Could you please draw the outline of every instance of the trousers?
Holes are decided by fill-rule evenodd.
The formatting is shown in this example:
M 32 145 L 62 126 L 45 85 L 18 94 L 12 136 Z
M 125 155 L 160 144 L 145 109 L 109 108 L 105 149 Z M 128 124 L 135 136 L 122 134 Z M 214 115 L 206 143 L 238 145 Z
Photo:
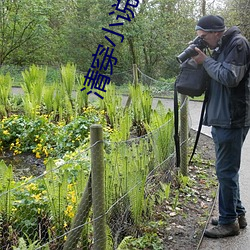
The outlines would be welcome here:
M 242 204 L 240 197 L 239 178 L 239 172 L 241 160 L 241 153 L 243 144 L 248 132 L 249 127 L 238 128 L 234 128 L 230 129 L 218 127 L 213 126 L 211 131 L 213 139 L 215 145 L 216 165 L 216 174 L 218 179 L 219 185 L 219 198 L 218 202 L 219 208 L 219 224 L 230 224 L 234 222 L 238 216 L 246 213 L 245 209 Z

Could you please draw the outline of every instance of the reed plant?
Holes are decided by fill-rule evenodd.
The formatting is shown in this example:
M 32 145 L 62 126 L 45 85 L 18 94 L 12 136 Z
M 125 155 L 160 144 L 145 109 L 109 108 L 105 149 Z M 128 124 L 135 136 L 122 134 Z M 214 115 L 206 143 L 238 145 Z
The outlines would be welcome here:
M 46 81 L 47 72 L 47 68 L 43 68 L 33 65 L 29 68 L 29 69 L 22 72 L 23 79 L 23 83 L 21 83 L 21 86 L 24 92 L 23 103 L 24 101 L 24 110 L 26 114 L 30 117 L 34 118 L 38 112 L 39 114 L 40 112 L 40 107 L 42 102 L 43 92 Z
M 142 218 L 142 214 L 145 208 L 144 203 L 144 190 L 147 176 L 148 172 L 148 167 L 152 157 L 148 143 L 148 139 L 142 139 L 138 140 L 135 140 L 123 142 L 115 143 L 110 144 L 112 154 L 106 154 L 106 175 L 105 173 L 106 180 L 106 201 L 108 209 L 114 203 L 122 197 L 127 197 L 123 198 L 123 202 L 126 208 L 122 207 L 121 208 L 131 212 L 134 221 L 137 226 Z M 125 211 L 117 211 L 116 209 L 116 213 L 121 213 Z
M 117 94 L 115 85 L 113 84 L 109 84 L 106 91 L 103 96 L 104 98 L 102 101 L 100 98 L 100 109 L 105 111 L 107 116 L 107 121 L 111 128 L 118 127 L 116 126 L 120 124 L 120 119 L 123 114 L 122 102 L 122 98 L 121 96 Z
M 62 85 L 65 90 L 68 97 L 72 105 L 73 105 L 72 94 L 73 90 L 75 86 L 76 78 L 76 67 L 74 64 L 68 63 L 67 62 L 66 66 L 61 66 L 61 73 Z
M 58 121 L 62 121 L 64 118 L 64 112 L 65 98 L 64 89 L 62 88 L 61 87 L 59 83 L 55 83 L 55 91 L 53 101 L 53 115 L 55 120 Z
M 2 159 L 2 161 L 0 161 L 0 214 L 5 216 L 5 222 L 9 223 L 12 213 L 13 201 L 14 197 L 12 193 L 12 192 L 9 191 L 13 188 L 14 184 L 13 170 L 11 165 L 7 166 Z
M 75 105 L 75 109 L 76 115 L 80 115 L 82 113 L 83 109 L 88 107 L 89 103 L 89 95 L 87 94 L 88 90 L 88 86 L 86 86 L 86 90 L 85 91 L 81 91 L 82 85 L 84 84 L 85 78 L 83 75 L 81 75 L 77 78 L 78 82 L 76 92 Z
M 0 115 L 7 116 L 9 109 L 9 98 L 11 91 L 12 84 L 12 80 L 10 74 L 8 73 L 5 75 L 0 75 Z
M 129 90 L 131 98 L 131 106 L 133 117 L 133 122 L 136 127 L 137 127 L 138 133 L 139 136 L 144 134 L 144 128 L 143 124 L 146 123 L 150 123 L 152 108 L 152 101 L 153 99 L 150 91 L 140 84 L 136 84 L 138 85 L 131 85 L 129 86 Z
M 54 84 L 50 85 L 49 85 L 44 89 L 44 93 L 43 100 L 46 110 L 46 113 L 49 114 L 53 111 L 53 107 L 54 97 L 56 85 Z
M 150 136 L 152 143 L 155 159 L 157 163 L 160 163 L 167 159 L 173 151 L 174 143 L 173 139 L 174 121 L 173 116 L 173 112 L 169 110 L 167 111 L 161 101 L 159 101 L 157 105 L 155 110 L 152 111 L 151 116 L 151 122 L 149 123 L 145 123 L 145 127 Z
M 49 233 L 59 236 L 64 233 L 65 217 L 65 211 L 67 211 L 67 204 L 68 182 L 68 177 L 66 173 L 67 172 L 63 173 L 58 169 L 56 171 L 56 166 L 53 160 L 49 159 L 46 165 L 46 175 L 44 179 L 43 179 L 45 187 L 47 192 L 48 198 L 48 204 L 54 226 L 53 233 L 52 231 Z M 56 243 L 62 246 L 63 244 L 62 240 L 59 239 L 60 242 Z

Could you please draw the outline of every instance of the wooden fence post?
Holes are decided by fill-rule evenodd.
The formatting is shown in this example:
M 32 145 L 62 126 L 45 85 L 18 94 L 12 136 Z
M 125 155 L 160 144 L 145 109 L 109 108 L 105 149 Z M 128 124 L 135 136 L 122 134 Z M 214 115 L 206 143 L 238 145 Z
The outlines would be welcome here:
M 133 64 L 133 77 L 134 85 L 138 85 L 138 76 L 137 65 L 135 64 Z
M 89 176 L 89 178 L 81 199 L 80 203 L 79 203 L 77 212 L 72 224 L 70 232 L 67 237 L 67 239 L 64 245 L 63 250 L 66 250 L 77 249 L 77 244 L 81 236 L 81 234 L 83 230 L 83 226 L 86 221 L 88 217 L 91 206 L 91 176 Z
M 96 124 L 91 126 L 90 130 L 91 144 L 91 157 L 92 193 L 93 217 L 93 229 L 94 239 L 93 250 L 106 250 L 106 227 L 105 204 L 105 194 L 104 189 L 105 191 L 104 174 L 104 155 L 103 138 L 103 134 L 102 125 Z
M 181 144 L 180 151 L 180 164 L 181 174 L 185 176 L 187 176 L 188 172 L 188 98 L 186 95 L 182 95 L 181 93 L 180 98 L 181 96 L 181 101 L 180 106 L 181 104 L 180 115 L 180 146 Z

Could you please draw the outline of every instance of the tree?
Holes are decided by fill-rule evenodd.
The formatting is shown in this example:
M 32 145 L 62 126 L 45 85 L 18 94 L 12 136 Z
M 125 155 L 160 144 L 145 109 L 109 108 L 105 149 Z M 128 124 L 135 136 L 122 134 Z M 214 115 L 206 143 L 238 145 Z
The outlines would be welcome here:
M 33 46 L 28 48 L 27 47 L 26 54 L 33 53 L 37 49 L 44 45 L 45 42 L 41 43 L 41 39 L 39 39 L 44 32 L 45 27 L 44 24 L 46 20 L 46 8 L 43 1 L 35 0 L 31 1 L 25 0 L 9 0 L 5 1 L 0 1 L 0 34 L 1 32 L 0 41 L 1 45 L 0 52 L 0 65 L 12 57 L 12 62 L 14 62 L 13 58 L 17 59 L 16 63 L 21 63 L 18 59 L 18 57 L 13 56 L 14 54 L 18 55 L 18 50 L 22 48 L 26 44 L 37 39 L 37 43 L 32 43 Z

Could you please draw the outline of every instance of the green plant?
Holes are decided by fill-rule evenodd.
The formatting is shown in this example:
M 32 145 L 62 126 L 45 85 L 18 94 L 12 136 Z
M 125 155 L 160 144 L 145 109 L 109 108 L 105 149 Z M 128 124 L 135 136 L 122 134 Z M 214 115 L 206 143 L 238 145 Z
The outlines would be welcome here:
M 120 120 L 123 115 L 121 102 L 122 100 L 121 96 L 117 95 L 115 85 L 111 84 L 107 87 L 107 91 L 104 94 L 104 99 L 99 101 L 100 105 L 100 109 L 105 111 L 107 115 L 107 122 L 110 126 L 112 128 L 118 127 L 121 123 L 120 124 Z
M 77 83 L 76 90 L 75 107 L 75 109 L 76 115 L 80 115 L 82 113 L 83 109 L 88 107 L 89 105 L 89 95 L 87 94 L 89 89 L 90 89 L 90 86 L 85 86 L 86 88 L 86 90 L 82 91 L 80 90 L 84 87 L 82 85 L 84 84 L 85 78 L 83 75 L 80 75 L 77 79 L 78 85 Z
M 175 196 L 172 204 L 172 208 L 175 209 L 178 207 L 179 201 L 179 197 L 180 193 L 179 190 L 175 190 Z
M 162 241 L 156 233 L 145 233 L 142 237 L 136 238 L 135 238 L 131 236 L 125 237 L 118 247 L 117 250 L 125 250 L 129 249 L 131 250 L 144 249 L 161 250 L 165 249 L 163 247 L 163 243 Z
M 18 231 L 21 227 L 23 231 L 19 232 L 20 237 L 21 236 L 31 240 L 36 240 L 39 234 L 41 240 L 46 234 L 48 229 L 45 231 L 39 230 L 39 227 L 44 228 L 42 221 L 49 221 L 49 212 L 47 192 L 46 193 L 45 187 L 40 179 L 35 180 L 32 176 L 28 177 L 22 177 L 18 183 L 18 187 L 12 191 L 15 197 L 13 204 L 13 227 Z M 28 238 L 26 237 L 28 234 Z
M 161 187 L 157 193 L 159 197 L 159 203 L 161 204 L 164 200 L 168 200 L 170 195 L 171 189 L 171 183 L 164 183 L 160 182 L 160 187 Z
M 16 248 L 14 245 L 13 250 L 34 250 L 39 246 L 38 241 L 36 241 L 32 243 L 28 246 L 27 245 L 24 239 L 24 237 L 23 239 L 22 237 L 18 239 L 18 245 Z
M 10 220 L 12 212 L 13 202 L 13 198 L 14 200 L 13 194 L 11 191 L 14 185 L 14 180 L 12 167 L 11 165 L 7 166 L 6 165 L 2 159 L 0 162 L 0 213 L 5 216 L 5 221 L 8 223 Z
M 162 102 L 159 101 L 157 104 L 156 109 L 152 111 L 151 116 L 151 122 L 149 123 L 145 123 L 145 127 L 148 133 L 152 132 L 149 136 L 151 139 L 155 157 L 155 160 L 160 163 L 161 162 L 167 159 L 173 150 L 174 146 L 173 135 L 174 124 L 173 119 L 173 112 L 169 110 L 170 111 L 166 111 L 165 107 L 163 106 Z
M 55 84 L 51 85 L 48 85 L 44 90 L 44 92 L 43 101 L 46 108 L 46 113 L 49 114 L 53 111 L 53 106 L 54 98 L 55 88 L 56 88 Z
M 76 79 L 76 67 L 74 64 L 68 63 L 67 62 L 66 66 L 61 66 L 61 71 L 62 85 L 65 90 L 68 97 L 72 105 L 72 92 L 74 88 Z
M 178 173 L 178 181 L 181 189 L 185 189 L 188 185 L 190 187 L 192 184 L 190 179 L 189 176 L 185 176 L 180 173 Z
M 129 85 L 129 89 L 131 98 L 132 105 L 131 103 L 133 116 L 133 120 L 134 124 L 138 127 L 140 127 L 142 123 L 150 123 L 152 107 L 152 97 L 151 93 L 148 89 L 144 89 L 143 85 L 138 84 L 136 85 Z
M 5 74 L 7 75 L 0 75 L 0 116 L 7 116 L 9 109 L 9 101 L 8 99 L 10 95 L 11 91 L 12 84 L 12 80 L 9 73 Z
M 34 65 L 32 65 L 29 69 L 22 72 L 23 79 L 24 81 L 21 85 L 21 86 L 24 91 L 24 95 L 23 99 L 24 105 L 24 110 L 26 114 L 30 117 L 34 118 L 40 111 L 40 106 L 42 101 L 44 86 L 46 81 L 47 69 L 47 68 L 44 69 Z

